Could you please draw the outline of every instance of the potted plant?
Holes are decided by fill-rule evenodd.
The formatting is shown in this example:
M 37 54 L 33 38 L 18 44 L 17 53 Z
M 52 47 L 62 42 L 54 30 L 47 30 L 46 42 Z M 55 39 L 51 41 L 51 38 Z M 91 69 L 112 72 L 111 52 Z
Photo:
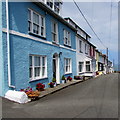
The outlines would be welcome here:
M 62 77 L 62 82 L 63 84 L 66 83 L 66 79 L 64 75 Z
M 55 83 L 51 82 L 47 84 L 51 87 L 49 88 L 54 88 L 54 84 Z
M 80 76 L 74 76 L 74 79 L 77 80 L 81 80 L 83 78 Z
M 68 75 L 67 80 L 72 81 L 72 77 L 69 76 Z
M 55 87 L 56 85 L 56 78 L 53 78 L 52 81 L 54 84 Z
M 21 89 L 20 91 L 25 92 L 30 99 L 31 97 L 31 100 L 34 100 L 38 98 L 40 94 L 41 93 L 37 90 L 35 91 L 31 90 L 33 89 L 29 87 L 25 89 Z
M 45 85 L 41 83 L 37 83 L 39 84 L 36 84 L 36 89 L 39 91 L 44 91 Z

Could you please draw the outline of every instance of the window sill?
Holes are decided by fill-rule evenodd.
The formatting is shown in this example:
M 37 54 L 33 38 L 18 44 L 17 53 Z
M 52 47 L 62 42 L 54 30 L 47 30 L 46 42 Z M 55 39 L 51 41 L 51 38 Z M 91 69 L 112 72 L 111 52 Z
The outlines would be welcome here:
M 80 51 L 78 52 L 82 53 L 84 52 Z
M 57 42 L 53 42 L 51 43 L 57 46 L 59 46 L 59 43 Z
M 94 73 L 91 71 L 87 71 L 84 73 Z
M 64 46 L 71 48 L 73 48 L 69 45 L 64 44 Z
M 70 74 L 72 74 L 72 72 L 68 72 L 70 73 L 65 73 L 65 75 Z
M 85 73 L 83 72 L 77 72 L 80 74 Z
M 32 79 L 31 78 L 29 82 L 33 82 L 38 81 L 44 79 L 48 79 L 48 77 L 44 77 L 42 78 Z
M 29 31 L 28 33 L 33 36 L 41 38 L 46 40 L 46 36 L 41 36 L 37 34 L 33 33 Z

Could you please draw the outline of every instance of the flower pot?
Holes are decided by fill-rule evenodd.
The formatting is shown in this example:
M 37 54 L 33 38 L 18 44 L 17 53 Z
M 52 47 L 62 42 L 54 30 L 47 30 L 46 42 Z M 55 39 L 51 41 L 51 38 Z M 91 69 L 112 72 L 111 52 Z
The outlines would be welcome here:
M 56 85 L 56 83 L 54 83 L 54 88 Z
M 50 84 L 50 88 L 54 88 L 54 85 Z
M 65 82 L 65 80 L 62 80 L 62 84 L 66 83 Z

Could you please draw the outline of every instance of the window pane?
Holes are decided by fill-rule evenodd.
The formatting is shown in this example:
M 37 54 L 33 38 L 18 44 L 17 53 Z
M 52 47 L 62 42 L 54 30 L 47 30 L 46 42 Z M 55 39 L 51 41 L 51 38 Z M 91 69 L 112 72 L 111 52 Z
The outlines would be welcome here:
M 86 64 L 90 64 L 90 61 L 86 61 Z
M 40 75 L 40 67 L 36 67 L 38 68 L 35 68 L 35 77 L 39 77 Z
M 32 22 L 28 21 L 28 31 L 31 31 L 31 23 Z
M 68 72 L 68 66 L 66 66 L 66 72 Z
M 33 24 L 33 32 L 37 34 L 39 33 L 39 26 L 35 24 Z
M 68 68 L 68 72 L 70 72 L 70 65 Z
M 31 68 L 29 68 L 29 77 L 32 78 L 33 69 Z
M 29 66 L 32 66 L 32 56 L 29 56 Z
M 66 66 L 68 66 L 68 59 L 66 59 Z
M 79 50 L 82 51 L 81 49 L 82 43 L 82 41 L 79 41 Z
M 37 15 L 37 14 L 33 12 L 33 22 L 37 24 L 39 24 L 39 15 Z
M 41 36 L 45 35 L 44 34 L 44 29 L 45 28 L 41 27 Z
M 36 56 L 34 58 L 34 65 L 36 66 L 40 66 L 40 57 Z
M 90 65 L 86 65 L 86 71 L 90 71 Z
M 90 61 L 86 61 L 86 71 L 90 71 Z
M 41 26 L 44 26 L 44 19 L 45 18 L 41 17 Z
M 56 34 L 56 24 L 54 22 L 54 31 Z
M 45 75 L 45 67 L 43 67 L 42 70 L 42 77 L 46 76 Z
M 45 66 L 45 57 L 42 57 L 42 66 Z
M 56 34 L 52 33 L 52 40 L 56 42 Z
M 31 20 L 31 12 L 32 11 L 28 10 L 28 19 Z
M 79 72 L 82 72 L 83 68 L 83 62 L 79 62 Z

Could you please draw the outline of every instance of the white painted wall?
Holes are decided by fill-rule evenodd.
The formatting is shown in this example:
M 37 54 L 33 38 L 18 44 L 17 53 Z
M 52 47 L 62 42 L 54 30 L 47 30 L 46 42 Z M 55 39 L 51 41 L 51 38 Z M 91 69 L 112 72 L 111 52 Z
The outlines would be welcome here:
M 82 39 L 80 37 L 76 36 L 76 59 L 77 65 L 76 63 L 77 67 L 76 66 L 77 70 L 77 75 L 79 75 L 79 67 L 78 69 L 79 62 L 83 62 L 83 71 L 80 73 L 83 73 L 85 74 L 84 75 L 88 76 L 92 76 L 94 74 L 89 73 L 85 73 L 83 72 L 86 72 L 86 61 L 90 61 L 91 69 L 92 72 L 92 65 L 91 61 L 92 59 L 88 57 L 89 55 L 89 52 L 88 50 L 88 56 L 86 53 L 85 55 L 85 44 L 87 44 L 88 48 L 88 49 L 89 50 L 89 47 L 88 43 Z M 83 41 L 82 42 L 82 54 L 79 50 L 79 40 Z

